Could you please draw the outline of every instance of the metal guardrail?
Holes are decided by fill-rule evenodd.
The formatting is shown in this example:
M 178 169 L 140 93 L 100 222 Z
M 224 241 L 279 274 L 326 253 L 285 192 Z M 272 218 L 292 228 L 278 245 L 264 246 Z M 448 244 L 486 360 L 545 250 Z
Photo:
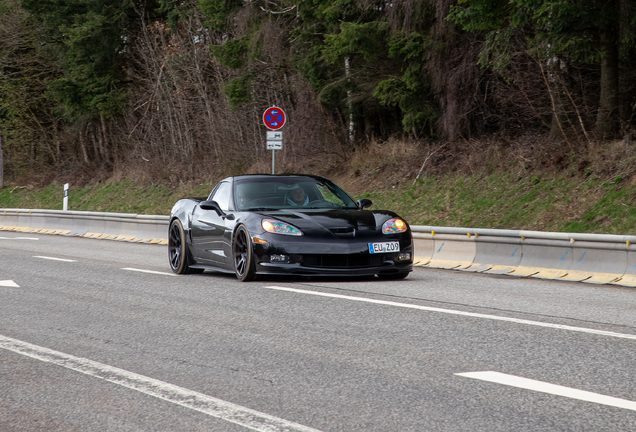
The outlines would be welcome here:
M 515 230 L 486 229 L 474 228 L 449 227 L 427 226 L 411 226 L 413 233 L 426 233 L 449 234 L 464 235 L 470 238 L 471 236 L 480 237 L 504 237 L 524 240 L 529 239 L 566 240 L 572 243 L 579 241 L 611 243 L 623 243 L 628 246 L 636 242 L 636 235 L 620 235 L 598 234 L 576 233 L 547 232 L 539 231 Z
M 606 284 L 607 283 L 636 287 L 636 236 L 490 229 L 425 226 L 411 226 L 415 243 L 415 264 L 422 266 L 525 277 L 532 277 Z M 0 208 L 0 230 L 9 231 L 71 235 L 84 237 L 161 244 L 167 244 L 169 216 L 94 212 L 29 209 L 10 209 Z
M 524 277 L 530 277 L 604 284 L 613 284 L 636 287 L 636 236 L 628 235 L 616 235 L 509 230 L 424 226 L 411 226 L 414 235 L 417 264 L 423 266 Z
M 147 215 L 120 213 L 90 212 L 31 209 L 9 209 L 1 208 L 0 213 L 0 230 L 36 233 L 60 234 L 84 237 L 163 244 L 167 244 L 169 216 Z

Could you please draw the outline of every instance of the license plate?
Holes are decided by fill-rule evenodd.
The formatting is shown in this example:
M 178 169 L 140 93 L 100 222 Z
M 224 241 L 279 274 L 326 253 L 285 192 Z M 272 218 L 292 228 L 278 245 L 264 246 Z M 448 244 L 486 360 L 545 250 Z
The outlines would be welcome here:
M 386 253 L 399 252 L 400 250 L 399 242 L 387 242 L 383 243 L 368 243 L 369 249 L 370 254 L 378 253 Z

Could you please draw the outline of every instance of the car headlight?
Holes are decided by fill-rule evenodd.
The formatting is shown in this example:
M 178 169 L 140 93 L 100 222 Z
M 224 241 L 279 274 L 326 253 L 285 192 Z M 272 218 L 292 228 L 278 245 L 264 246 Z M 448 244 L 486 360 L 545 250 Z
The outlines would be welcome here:
M 303 235 L 302 231 L 295 227 L 289 224 L 275 220 L 263 219 L 261 224 L 263 229 L 268 232 L 273 233 L 286 235 L 299 236 Z
M 407 229 L 407 225 L 405 221 L 399 218 L 392 218 L 385 222 L 382 226 L 382 234 L 391 234 L 405 232 Z

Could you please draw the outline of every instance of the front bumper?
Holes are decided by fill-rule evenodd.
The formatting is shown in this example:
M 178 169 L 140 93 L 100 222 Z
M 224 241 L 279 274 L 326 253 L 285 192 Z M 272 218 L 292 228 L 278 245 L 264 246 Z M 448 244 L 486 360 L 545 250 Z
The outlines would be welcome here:
M 343 242 L 313 242 L 300 245 L 296 242 L 292 244 L 285 242 L 269 242 L 265 245 L 256 243 L 254 250 L 256 274 L 287 275 L 339 276 L 387 275 L 412 271 L 414 254 L 413 244 L 410 235 L 393 238 L 383 238 L 382 241 L 400 241 L 400 252 L 369 254 L 368 242 L 364 240 Z M 273 254 L 277 258 L 284 257 L 284 262 L 276 261 L 272 259 Z M 400 255 L 409 254 L 409 259 L 400 259 Z

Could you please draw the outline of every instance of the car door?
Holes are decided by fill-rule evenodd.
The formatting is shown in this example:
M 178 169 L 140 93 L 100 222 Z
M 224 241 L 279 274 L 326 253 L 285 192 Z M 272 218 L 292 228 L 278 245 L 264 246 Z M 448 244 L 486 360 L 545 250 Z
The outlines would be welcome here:
M 226 262 L 231 261 L 227 254 L 227 247 L 224 246 L 224 237 L 226 229 L 226 219 L 221 216 L 214 210 L 203 210 L 200 206 L 196 206 L 193 212 L 191 222 L 191 229 L 193 248 L 193 253 L 199 262 L 221 267 L 225 267 Z M 230 202 L 231 192 L 231 186 L 230 182 L 221 182 L 209 199 L 217 202 L 223 211 L 228 211 Z

